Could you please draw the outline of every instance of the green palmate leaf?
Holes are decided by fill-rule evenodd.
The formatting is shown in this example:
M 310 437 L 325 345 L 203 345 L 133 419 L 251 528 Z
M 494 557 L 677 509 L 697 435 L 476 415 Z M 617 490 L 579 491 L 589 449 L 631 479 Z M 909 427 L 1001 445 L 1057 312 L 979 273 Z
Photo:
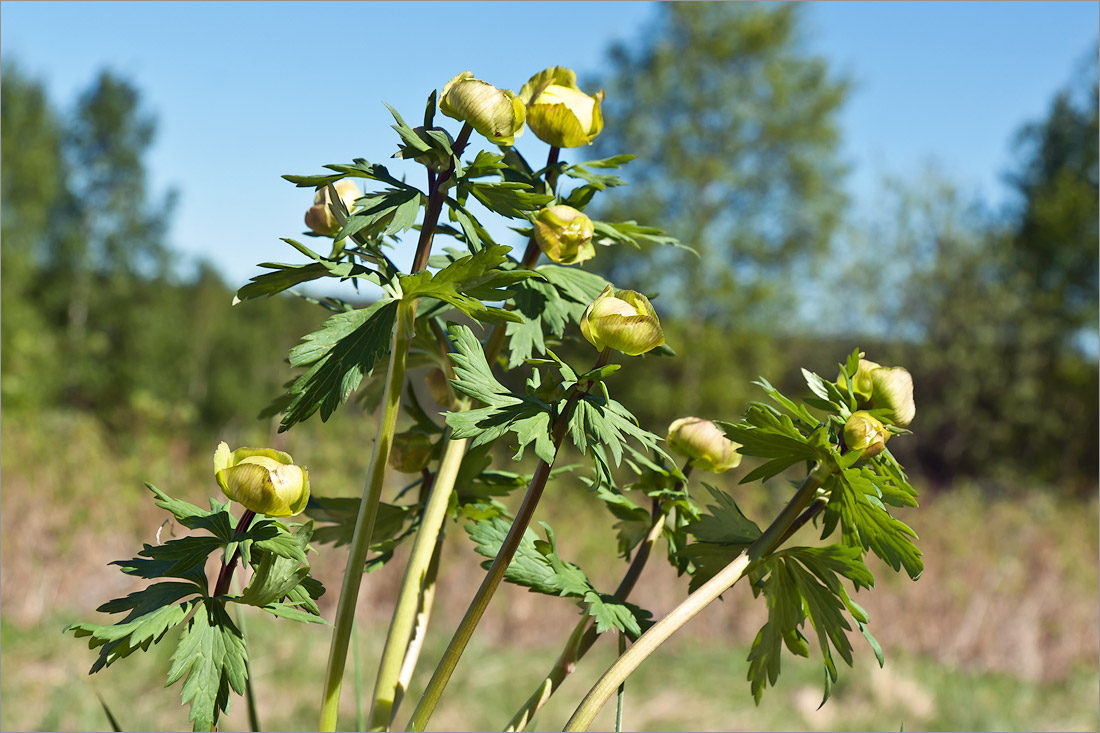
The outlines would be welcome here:
M 358 201 L 364 207 L 353 212 L 333 239 L 338 240 L 357 235 L 372 237 L 381 234 L 395 234 L 411 227 L 414 223 L 423 197 L 419 190 L 406 188 L 385 189 L 386 190 L 365 196 Z
M 506 261 L 510 247 L 493 245 L 456 261 L 434 274 L 425 272 L 399 277 L 403 298 L 434 298 L 448 303 L 474 319 L 494 323 L 519 320 L 519 316 L 500 308 L 485 306 L 483 301 L 503 300 L 511 296 L 512 291 L 508 288 L 519 281 L 535 276 L 531 272 L 499 269 L 499 265 Z
M 496 246 L 494 240 L 477 219 L 464 207 L 462 203 L 448 196 L 446 200 L 450 220 L 458 223 L 461 234 L 452 230 L 446 230 L 442 227 L 438 227 L 436 231 L 445 231 L 461 241 L 465 242 L 470 252 L 475 253 L 487 246 Z
M 321 544 L 333 543 L 336 548 L 350 543 L 361 502 L 360 498 L 331 498 L 312 496 L 304 513 L 322 525 L 314 529 L 312 539 Z M 417 506 L 403 506 L 379 502 L 370 551 L 383 555 L 390 553 L 409 534 L 418 513 Z
M 207 517 L 211 512 L 184 501 L 171 497 L 147 481 L 144 485 L 157 497 L 156 505 L 174 515 L 181 523 L 192 517 Z
M 551 464 L 555 455 L 554 443 L 550 434 L 550 406 L 533 396 L 513 394 L 496 380 L 485 358 L 480 342 L 469 328 L 455 325 L 450 331 L 456 351 L 450 355 L 456 375 L 455 388 L 487 405 L 487 407 L 464 411 L 447 413 L 446 420 L 456 438 L 474 438 L 472 448 L 494 440 L 509 431 L 514 432 L 519 440 L 519 449 L 516 455 L 516 461 L 521 458 L 526 446 L 533 443 L 536 456 Z
M 724 492 L 708 484 L 703 484 L 716 504 L 708 504 L 705 509 L 708 513 L 701 515 L 699 519 L 688 525 L 687 530 L 700 542 L 714 543 L 728 545 L 746 545 L 756 540 L 761 534 L 760 528 L 743 514 L 733 498 Z
M 513 558 L 505 572 L 504 579 L 508 582 L 528 588 L 533 592 L 558 596 L 561 584 L 554 581 L 555 572 L 548 559 L 535 548 L 537 537 L 529 527 L 525 532 Z M 496 517 L 488 520 L 472 522 L 466 525 L 466 531 L 475 544 L 475 552 L 491 559 L 482 564 L 487 568 L 498 553 L 512 523 L 503 517 Z
M 485 182 L 476 182 L 470 181 L 466 187 L 471 194 L 489 210 L 511 219 L 524 219 L 552 200 L 553 196 L 535 192 L 527 183 L 503 181 Z
M 309 577 L 309 566 L 301 564 L 305 561 L 305 552 L 312 534 L 312 521 L 297 527 L 293 534 L 285 531 L 279 536 L 278 540 L 289 539 L 297 550 L 293 554 L 283 547 L 280 541 L 277 552 L 273 544 L 276 538 L 255 542 L 253 549 L 260 549 L 251 559 L 254 573 L 250 583 L 235 601 L 263 608 L 284 600 Z M 310 597 L 308 590 L 305 597 Z
M 190 715 L 195 731 L 208 731 L 214 728 L 221 713 L 229 710 L 231 689 L 238 694 L 244 694 L 247 671 L 247 656 L 243 636 L 221 604 L 210 599 L 200 605 L 183 632 L 173 657 L 166 684 L 171 685 L 186 676 L 181 693 L 182 702 L 191 706 Z
M 701 586 L 737 557 L 754 541 L 760 536 L 761 532 L 756 524 L 744 516 L 732 497 L 714 487 L 704 484 L 716 504 L 707 505 L 705 513 L 701 513 L 698 519 L 687 523 L 683 531 L 694 536 L 697 541 L 683 548 L 680 554 L 682 559 L 690 561 L 692 565 L 690 589 L 692 591 Z
M 397 132 L 407 145 L 419 151 L 424 152 L 431 150 L 431 146 L 425 141 L 420 138 L 412 128 L 407 125 L 399 113 L 390 105 L 383 103 L 394 118 L 397 124 L 390 126 Z
M 569 421 L 568 435 L 583 455 L 587 454 L 590 448 L 600 448 L 590 452 L 595 465 L 598 484 L 611 483 L 611 467 L 604 451 L 609 451 L 615 466 L 620 466 L 627 438 L 632 438 L 646 450 L 671 460 L 659 447 L 660 437 L 641 428 L 634 417 L 626 408 L 616 401 L 587 394 L 576 403 Z
M 603 278 L 576 268 L 548 265 L 535 269 L 542 279 L 531 279 L 517 284 L 514 299 L 517 313 L 522 316 L 522 321 L 508 324 L 507 331 L 510 352 L 508 368 L 513 368 L 534 355 L 546 353 L 545 335 L 561 339 L 570 323 L 578 323 L 585 309 L 603 290 L 607 284 Z
M 298 264 L 265 263 L 261 266 L 272 268 L 273 272 L 262 273 L 251 278 L 249 284 L 242 287 L 236 292 L 236 300 L 243 301 L 263 297 L 269 297 L 296 286 L 329 275 L 329 270 L 323 265 L 319 263 Z
M 212 553 L 224 547 L 224 542 L 216 537 L 186 537 L 169 541 L 159 545 L 145 544 L 138 557 L 127 561 L 114 561 L 109 564 L 121 566 L 123 573 L 145 578 L 176 577 L 196 582 L 205 577 L 205 565 L 207 557 Z
M 646 610 L 608 594 L 589 591 L 582 599 L 588 604 L 586 612 L 594 618 L 598 635 L 613 630 L 621 631 L 634 641 L 640 636 L 644 630 L 650 626 L 652 614 Z
M 795 402 L 785 396 L 762 377 L 752 383 L 762 388 L 777 403 L 787 411 L 802 427 L 807 432 L 815 428 L 820 422 L 805 406 Z
M 618 521 L 614 525 L 617 535 L 619 553 L 625 558 L 629 559 L 631 553 L 647 534 L 652 520 L 650 512 L 639 506 L 617 490 L 607 486 L 597 486 L 596 495 Z
M 831 490 L 823 527 L 830 532 L 839 520 L 845 544 L 871 550 L 897 572 L 903 567 L 911 579 L 918 579 L 923 570 L 922 554 L 912 541 L 917 537 L 912 529 L 889 514 L 879 497 L 875 482 L 857 468 L 850 468 L 833 477 L 828 485 Z
M 77 638 L 89 637 L 89 649 L 101 648 L 99 655 L 89 673 L 94 673 L 127 656 L 139 649 L 146 650 L 153 644 L 158 643 L 168 631 L 183 622 L 193 605 L 199 600 L 188 597 L 203 594 L 203 587 L 198 583 L 169 581 L 155 584 L 120 599 L 116 599 L 102 605 L 96 610 L 106 613 L 129 612 L 122 620 L 113 625 L 71 624 L 64 631 L 72 631 Z
M 370 373 L 379 359 L 387 354 L 398 303 L 393 300 L 381 300 L 366 308 L 335 315 L 327 320 L 320 330 L 306 336 L 301 344 L 291 351 L 290 360 L 293 366 L 309 366 L 308 370 L 295 381 L 289 392 L 291 398 L 280 426 L 283 432 L 320 409 L 322 420 L 327 420 L 361 383 L 363 376 Z
M 768 621 L 758 634 L 750 652 L 748 677 L 755 700 L 759 703 L 766 685 L 776 683 L 780 669 L 781 642 L 795 655 L 808 656 L 808 648 L 801 630 L 807 618 L 816 633 L 824 667 L 824 705 L 838 676 L 833 656 L 833 650 L 850 666 L 853 661 L 853 650 L 846 633 L 852 629 L 843 611 L 849 611 L 882 664 L 881 648 L 866 629 L 867 613 L 851 600 L 839 578 L 847 578 L 856 588 L 873 586 L 873 577 L 862 561 L 861 552 L 856 548 L 833 545 L 819 548 L 795 547 L 775 553 L 756 570 L 768 574 L 753 591 L 765 593 L 769 614 Z
M 593 239 L 594 243 L 603 245 L 620 244 L 627 244 L 637 248 L 644 242 L 649 243 L 674 246 L 694 252 L 691 248 L 681 244 L 676 238 L 668 235 L 662 230 L 657 228 L 638 225 L 634 220 L 622 222 L 607 222 L 593 221 L 595 232 Z
M 917 492 L 909 483 L 905 472 L 887 448 L 872 460 L 873 469 L 865 468 L 863 473 L 866 478 L 876 481 L 876 485 L 880 492 L 882 502 L 888 505 L 917 507 Z
M 539 540 L 530 529 L 526 530 L 515 555 L 505 572 L 505 580 L 541 594 L 574 598 L 586 608 L 586 613 L 594 617 L 598 633 L 616 629 L 636 638 L 649 622 L 650 612 L 597 591 L 579 567 L 562 559 L 558 554 L 555 536 L 548 524 L 542 522 L 547 540 Z M 510 522 L 503 518 L 497 517 L 489 520 L 474 522 L 466 527 L 478 553 L 489 558 L 495 558 L 510 528 Z M 493 562 L 489 560 L 482 564 L 487 568 Z
M 500 175 L 507 167 L 503 156 L 482 150 L 478 152 L 473 161 L 464 168 L 459 177 L 460 186 L 466 180 L 492 175 Z
M 385 166 L 378 164 L 373 164 L 363 158 L 356 158 L 351 165 L 337 164 L 330 164 L 323 166 L 336 173 L 307 176 L 293 175 L 282 175 L 284 179 L 300 187 L 314 188 L 330 184 L 346 177 L 357 177 L 380 181 L 391 185 L 397 188 L 415 190 L 414 187 L 394 177 Z

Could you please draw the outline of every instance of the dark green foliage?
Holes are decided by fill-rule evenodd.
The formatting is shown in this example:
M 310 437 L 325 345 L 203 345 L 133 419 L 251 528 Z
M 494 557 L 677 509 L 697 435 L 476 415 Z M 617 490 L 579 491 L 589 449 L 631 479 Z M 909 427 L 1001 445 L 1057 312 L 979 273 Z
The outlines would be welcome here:
M 696 539 L 679 554 L 692 565 L 690 590 L 695 591 L 739 557 L 749 563 L 747 573 L 755 594 L 764 593 L 769 613 L 750 650 L 748 680 L 757 703 L 768 683 L 774 685 L 779 675 L 782 645 L 795 655 L 808 656 L 808 643 L 802 632 L 807 618 L 816 632 L 824 666 L 824 696 L 827 701 L 837 674 L 833 651 L 851 666 L 852 648 L 845 633 L 852 629 L 844 612 L 852 618 L 882 664 L 883 652 L 866 627 L 869 619 L 865 611 L 850 598 L 839 579 L 846 578 L 856 589 L 873 587 L 874 579 L 862 560 L 869 549 L 896 571 L 904 569 L 913 580 L 919 578 L 924 566 L 911 529 L 889 513 L 885 505 L 916 506 L 916 493 L 888 449 L 870 459 L 861 459 L 859 451 L 840 452 L 840 434 L 851 411 L 850 397 L 821 376 L 804 369 L 803 378 L 813 396 L 801 402 L 790 399 L 764 379 L 756 381 L 777 406 L 753 402 L 740 424 L 720 423 L 728 436 L 741 444 L 742 454 L 768 459 L 741 481 L 765 480 L 798 463 L 829 469 L 821 484 L 801 508 L 808 520 L 823 510 L 821 540 L 829 539 L 840 528 L 840 543 L 815 548 L 799 547 L 781 549 L 768 543 L 768 535 L 742 513 L 734 498 L 708 485 L 714 504 L 684 529 Z M 860 352 L 856 350 L 839 367 L 840 376 L 848 385 L 857 370 Z
M 157 498 L 156 505 L 172 514 L 183 526 L 212 535 L 193 535 L 153 545 L 146 544 L 136 559 L 111 563 L 122 567 L 123 572 L 148 579 L 179 578 L 150 584 L 147 588 L 101 605 L 97 611 L 112 614 L 127 612 L 123 619 L 112 625 L 77 623 L 66 628 L 78 638 L 88 638 L 89 648 L 101 650 L 90 671 L 94 673 L 135 652 L 160 642 L 171 629 L 183 627 L 166 681 L 167 686 L 186 677 L 181 693 L 183 702 L 191 705 L 190 717 L 196 731 L 210 731 L 222 712 L 229 712 L 230 690 L 243 695 L 247 673 L 247 654 L 242 633 L 226 611 L 225 601 L 255 606 L 275 615 L 303 622 L 322 623 L 316 601 L 324 592 L 323 586 L 310 576 L 305 554 L 312 534 L 312 523 L 294 526 L 293 531 L 274 519 L 258 519 L 246 531 L 235 532 L 237 522 L 225 504 L 212 500 L 210 511 L 171 497 L 151 485 L 147 485 Z M 205 571 L 208 556 L 222 550 L 223 561 L 237 562 L 237 553 L 253 571 L 251 582 L 240 595 L 211 596 Z
M 636 606 L 596 590 L 583 571 L 575 564 L 562 560 L 558 554 L 555 536 L 548 524 L 542 522 L 547 540 L 539 540 L 531 529 L 527 529 L 513 558 L 504 575 L 506 581 L 528 588 L 533 592 L 576 599 L 595 620 L 597 633 L 616 629 L 635 639 L 649 624 L 650 613 Z M 469 523 L 466 528 L 479 554 L 492 558 L 496 557 L 511 524 L 501 517 Z M 488 568 L 493 560 L 488 560 L 482 566 Z

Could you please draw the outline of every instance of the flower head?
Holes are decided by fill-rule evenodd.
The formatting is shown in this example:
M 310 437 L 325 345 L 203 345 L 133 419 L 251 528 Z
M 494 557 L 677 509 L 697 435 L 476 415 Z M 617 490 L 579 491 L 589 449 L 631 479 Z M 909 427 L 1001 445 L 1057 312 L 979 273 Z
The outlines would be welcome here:
M 844 425 L 844 441 L 848 449 L 862 451 L 862 458 L 873 457 L 884 450 L 886 441 L 890 438 L 890 433 L 881 422 L 867 411 L 857 411 L 851 415 Z
M 856 374 L 850 379 L 858 408 L 876 410 L 885 419 L 892 424 L 901 427 L 909 425 L 915 416 L 915 406 L 912 375 L 903 367 L 884 367 L 874 362 L 860 358 Z M 836 382 L 842 393 L 847 393 L 847 384 L 842 373 Z
M 289 454 L 272 449 L 240 448 L 231 452 L 226 442 L 221 442 L 214 455 L 214 466 L 215 478 L 225 495 L 253 512 L 274 517 L 287 517 L 301 513 L 307 504 L 310 493 L 308 474 L 305 468 L 295 465 Z
M 523 129 L 525 117 L 525 106 L 511 90 L 503 90 L 475 78 L 471 71 L 464 71 L 446 83 L 439 98 L 439 109 L 445 115 L 469 124 L 479 133 L 495 144 L 514 145 L 514 139 Z
M 332 212 L 330 206 L 333 202 L 327 185 L 317 190 L 315 195 L 314 204 L 307 212 L 305 216 L 305 222 L 310 229 L 319 235 L 333 237 L 339 232 L 341 226 Z M 349 179 L 343 179 L 332 184 L 345 208 L 350 212 L 355 202 L 362 195 L 356 183 Z
M 594 224 L 587 216 L 575 208 L 565 205 L 557 205 L 541 209 L 534 221 L 534 237 L 540 249 L 553 262 L 564 265 L 573 265 L 595 257 L 595 248 L 592 242 L 594 231 Z
M 741 455 L 737 450 L 740 445 L 728 439 L 722 431 L 711 421 L 695 417 L 686 417 L 674 421 L 669 427 L 667 443 L 671 450 L 690 460 L 692 465 L 714 473 L 722 473 L 739 465 L 741 461 Z
M 616 290 L 609 284 L 597 299 L 590 304 L 582 316 L 580 325 L 583 336 L 599 350 L 611 348 L 632 356 L 643 354 L 663 344 L 664 340 L 663 332 L 653 307 L 645 296 L 630 290 Z
M 871 400 L 872 407 L 877 410 L 887 410 L 886 417 L 892 424 L 902 427 L 909 425 L 915 416 L 915 406 L 912 375 L 902 367 L 881 367 L 870 372 L 873 385 Z
M 591 144 L 603 129 L 601 106 L 604 95 L 603 89 L 594 95 L 589 95 L 580 90 L 576 82 L 576 73 L 569 69 L 555 66 L 536 74 L 521 89 L 519 97 L 527 106 L 527 123 L 539 138 L 553 146 L 568 148 Z

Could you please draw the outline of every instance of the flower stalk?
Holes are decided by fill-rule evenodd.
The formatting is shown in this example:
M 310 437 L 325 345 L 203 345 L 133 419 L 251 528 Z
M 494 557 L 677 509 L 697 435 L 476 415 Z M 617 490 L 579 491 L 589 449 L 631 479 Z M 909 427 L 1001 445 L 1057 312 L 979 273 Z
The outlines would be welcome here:
M 573 671 L 576 665 L 591 648 L 599 636 L 590 616 L 585 616 L 578 623 L 570 635 L 561 653 L 550 671 L 509 722 L 504 729 L 506 733 L 522 731 Z M 667 514 L 661 511 L 658 502 L 654 499 L 653 520 L 645 538 L 639 544 L 629 567 L 613 595 L 616 599 L 625 600 L 632 591 L 651 554 L 652 549 L 663 530 Z M 683 471 L 685 478 L 690 471 L 690 465 Z
M 406 728 L 411 731 L 424 730 L 456 666 L 515 554 L 544 490 L 553 464 L 540 459 L 533 474 L 527 490 L 507 535 L 453 636 L 423 694 Z M 587 392 L 576 384 L 554 423 L 552 437 L 555 453 L 559 449 L 566 432 L 573 407 Z M 610 350 L 603 350 L 594 368 L 602 367 L 610 357 Z
M 402 671 L 406 664 L 409 648 L 412 643 L 430 565 L 434 556 L 443 523 L 446 517 L 448 502 L 468 443 L 468 439 L 454 440 L 449 438 L 437 475 L 430 490 L 396 603 L 383 650 L 375 685 L 369 727 L 370 731 L 384 731 L 388 729 L 398 702 L 405 692 L 407 682 L 402 683 Z
M 406 360 L 414 329 L 416 302 L 398 302 L 396 320 L 391 342 L 390 355 L 378 433 L 355 526 L 339 600 L 326 675 L 319 728 L 320 731 L 334 731 L 347 653 L 363 571 L 372 536 L 400 405 L 400 400 L 404 381 Z
M 565 731 L 586 731 L 598 712 L 624 681 L 651 654 L 675 632 L 742 578 L 751 563 L 775 551 L 789 535 L 788 531 L 815 499 L 817 490 L 836 468 L 820 463 L 804 480 L 792 498 L 776 518 L 754 543 L 647 631 L 623 654 L 617 659 L 588 693 L 566 725 Z

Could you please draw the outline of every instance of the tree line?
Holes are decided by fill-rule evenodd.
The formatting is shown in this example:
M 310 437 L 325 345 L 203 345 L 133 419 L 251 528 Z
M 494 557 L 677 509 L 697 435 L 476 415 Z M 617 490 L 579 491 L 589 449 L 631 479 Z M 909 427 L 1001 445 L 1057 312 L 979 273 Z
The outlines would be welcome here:
M 1020 127 L 1007 180 L 1015 194 L 1011 205 L 997 210 L 965 194 L 943 175 L 885 182 L 877 219 L 855 225 L 848 216 L 838 118 L 851 86 L 805 45 L 803 6 L 671 2 L 643 38 L 611 48 L 606 72 L 590 85 L 607 88 L 606 129 L 586 157 L 597 158 L 632 149 L 639 155 L 600 217 L 618 221 L 617 211 L 641 211 L 699 253 L 654 247 L 643 257 L 606 250 L 590 263 L 614 281 L 654 294 L 670 345 L 703 355 L 698 359 L 648 358 L 625 387 L 643 422 L 690 414 L 730 419 L 761 395 L 748 382 L 759 374 L 786 375 L 778 387 L 797 390 L 796 364 L 826 373 L 856 344 L 882 364 L 905 364 L 917 382 L 917 431 L 899 457 L 931 486 L 968 478 L 983 486 L 1046 486 L 1090 494 L 1096 486 L 1098 234 L 1097 69 L 1094 57 L 1052 101 L 1046 117 Z M 111 425 L 181 430 L 194 436 L 254 417 L 292 373 L 277 366 L 298 337 L 317 327 L 325 311 L 296 298 L 279 298 L 262 320 L 229 305 L 238 283 L 226 284 L 208 262 L 184 279 L 167 244 L 173 197 L 151 200 L 143 161 L 156 124 L 132 84 L 106 71 L 97 76 L 68 114 L 54 109 L 43 86 L 6 60 L 2 88 L 2 392 L 4 407 L 31 418 L 35 410 L 62 407 L 92 411 Z

